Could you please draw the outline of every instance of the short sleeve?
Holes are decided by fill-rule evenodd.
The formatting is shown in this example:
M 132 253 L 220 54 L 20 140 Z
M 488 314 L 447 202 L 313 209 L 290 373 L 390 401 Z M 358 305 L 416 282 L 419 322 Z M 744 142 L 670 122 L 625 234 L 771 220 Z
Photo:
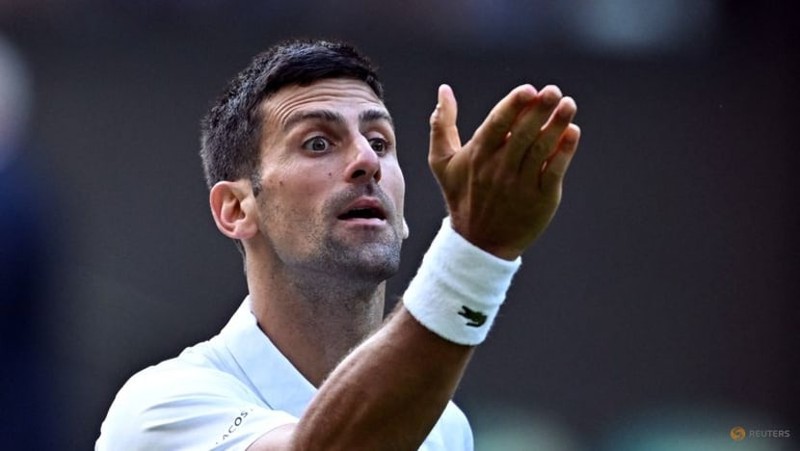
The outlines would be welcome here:
M 446 407 L 442 415 L 418 451 L 448 451 L 452 450 L 465 451 L 473 451 L 474 447 L 472 431 L 467 418 L 454 402 L 450 401 Z
M 125 449 L 136 450 L 244 450 L 264 434 L 278 427 L 297 422 L 297 418 L 285 412 L 272 410 L 247 387 L 231 375 L 214 369 L 187 368 L 164 363 L 147 369 L 132 377 L 118 393 L 101 428 L 101 433 L 95 445 L 96 451 Z

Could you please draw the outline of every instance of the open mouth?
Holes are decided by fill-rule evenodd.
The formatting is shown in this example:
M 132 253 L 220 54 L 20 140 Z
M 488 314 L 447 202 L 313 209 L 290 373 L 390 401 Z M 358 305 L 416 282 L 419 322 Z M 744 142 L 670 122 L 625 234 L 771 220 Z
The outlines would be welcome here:
M 375 207 L 365 207 L 361 208 L 355 208 L 351 209 L 337 217 L 341 220 L 364 219 L 374 219 L 385 220 L 386 218 L 384 213 L 382 209 Z

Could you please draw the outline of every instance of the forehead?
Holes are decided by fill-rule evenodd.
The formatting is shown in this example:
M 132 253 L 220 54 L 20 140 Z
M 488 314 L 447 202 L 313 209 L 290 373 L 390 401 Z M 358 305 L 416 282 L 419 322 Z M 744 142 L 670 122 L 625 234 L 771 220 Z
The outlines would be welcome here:
M 333 110 L 348 118 L 357 118 L 360 112 L 366 110 L 376 110 L 386 111 L 385 105 L 365 82 L 349 79 L 323 79 L 306 86 L 290 85 L 282 88 L 267 98 L 261 106 L 268 130 L 277 131 L 282 129 L 288 119 L 296 113 L 306 110 Z

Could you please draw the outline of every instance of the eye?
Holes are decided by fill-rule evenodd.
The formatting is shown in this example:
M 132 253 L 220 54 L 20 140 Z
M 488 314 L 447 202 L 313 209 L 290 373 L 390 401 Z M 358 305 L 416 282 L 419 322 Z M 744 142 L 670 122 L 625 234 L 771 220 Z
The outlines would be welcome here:
M 304 142 L 302 146 L 304 149 L 309 150 L 313 152 L 323 152 L 328 150 L 332 145 L 331 141 L 321 136 L 316 136 Z
M 381 138 L 371 138 L 368 142 L 372 148 L 376 153 L 381 154 L 386 152 L 388 147 L 388 142 Z

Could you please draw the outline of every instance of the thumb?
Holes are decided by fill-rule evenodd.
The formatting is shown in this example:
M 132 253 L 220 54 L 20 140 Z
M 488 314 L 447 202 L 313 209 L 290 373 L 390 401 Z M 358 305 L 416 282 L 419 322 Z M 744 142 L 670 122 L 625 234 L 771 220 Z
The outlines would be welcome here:
M 449 159 L 461 146 L 458 130 L 456 125 L 457 113 L 457 105 L 455 97 L 451 87 L 445 84 L 439 86 L 438 95 L 438 101 L 435 109 L 430 118 L 430 125 L 431 129 L 430 136 L 429 164 L 433 165 L 443 160 Z

